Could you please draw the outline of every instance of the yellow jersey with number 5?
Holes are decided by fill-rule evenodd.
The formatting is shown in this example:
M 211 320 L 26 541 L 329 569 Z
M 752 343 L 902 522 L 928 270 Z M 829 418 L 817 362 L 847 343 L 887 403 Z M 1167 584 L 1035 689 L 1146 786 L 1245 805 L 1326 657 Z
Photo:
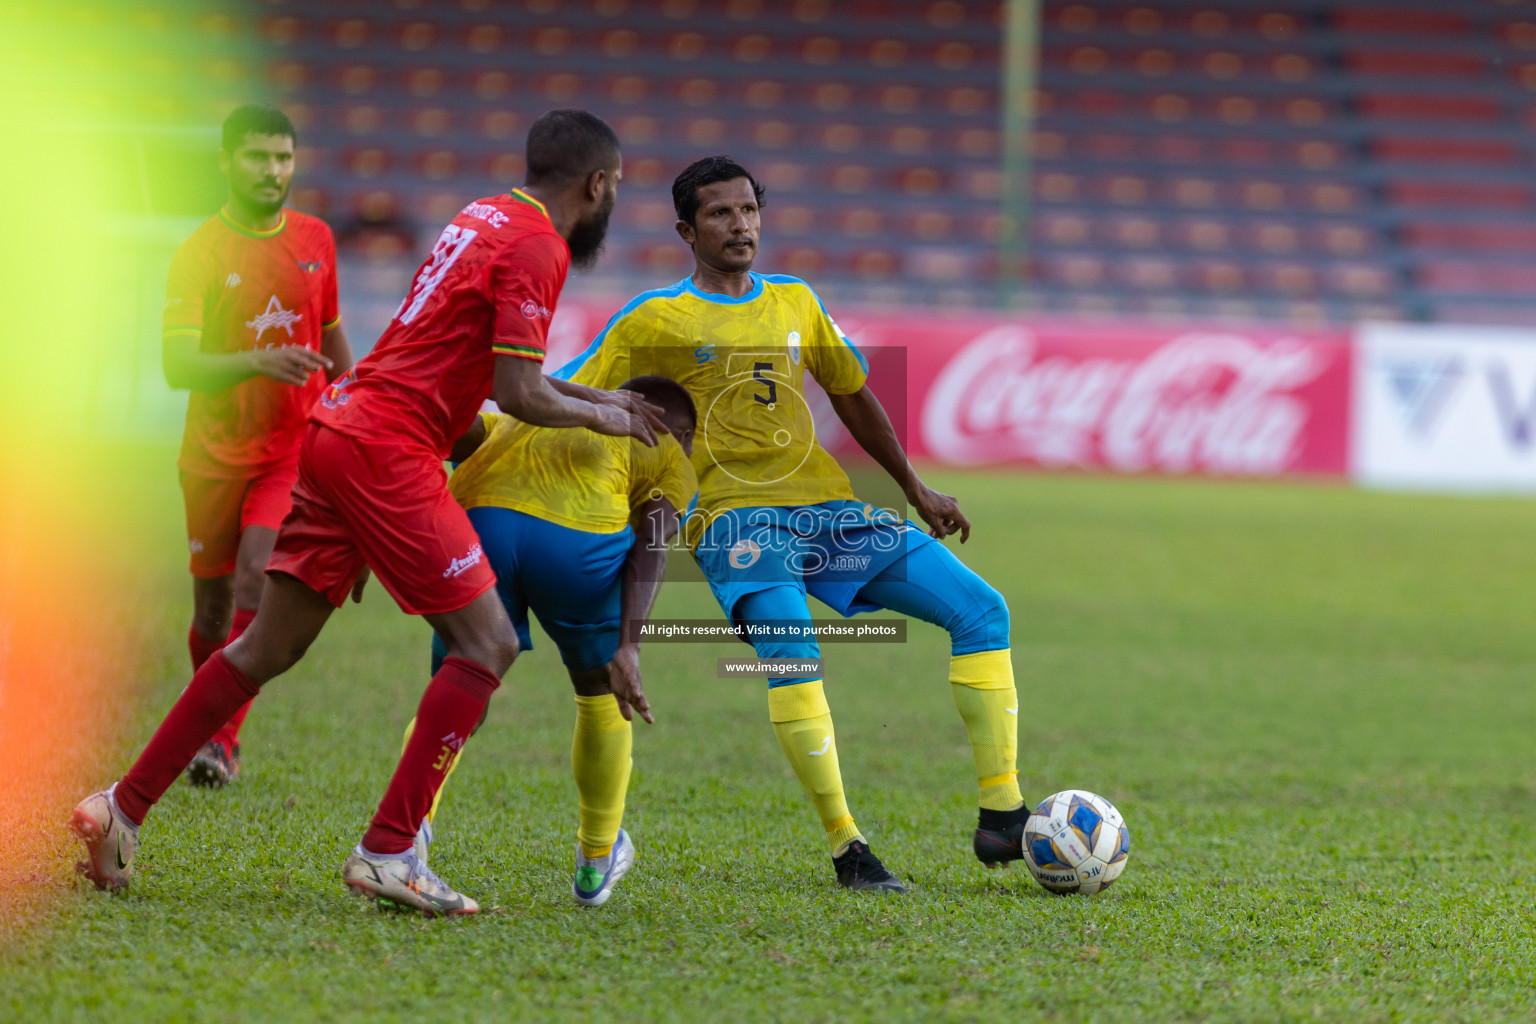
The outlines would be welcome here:
M 807 505 L 855 498 L 847 475 L 817 440 L 814 419 L 804 391 L 807 373 L 829 394 L 852 394 L 865 385 L 868 363 L 836 325 L 813 290 L 802 280 L 787 276 L 751 274 L 752 288 L 740 299 L 701 291 L 688 278 L 670 287 L 642 293 L 623 307 L 583 353 L 555 373 L 556 377 L 611 390 L 633 375 L 658 374 L 682 383 L 696 403 L 699 418 L 692 457 L 699 484 L 697 507 L 710 515 L 732 508 Z

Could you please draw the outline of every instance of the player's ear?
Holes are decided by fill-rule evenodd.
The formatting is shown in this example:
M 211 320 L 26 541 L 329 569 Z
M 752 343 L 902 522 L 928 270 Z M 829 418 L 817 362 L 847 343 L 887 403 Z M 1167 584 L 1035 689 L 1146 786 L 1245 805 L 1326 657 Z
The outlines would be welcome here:
M 218 151 L 218 165 L 220 173 L 226 176 L 229 174 L 231 164 L 230 155 L 221 145 Z
M 608 173 L 606 169 L 597 169 L 588 174 L 585 184 L 585 197 L 588 202 L 596 204 L 600 203 L 604 198 Z
M 682 240 L 691 248 L 695 243 L 697 236 L 696 230 L 692 224 L 686 221 L 679 219 L 675 224 L 675 229 Z

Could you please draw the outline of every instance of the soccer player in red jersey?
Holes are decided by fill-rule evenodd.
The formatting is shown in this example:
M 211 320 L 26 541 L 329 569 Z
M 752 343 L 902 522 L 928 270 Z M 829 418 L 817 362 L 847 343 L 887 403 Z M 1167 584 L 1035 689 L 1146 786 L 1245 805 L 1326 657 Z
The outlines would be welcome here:
M 171 264 L 163 320 L 163 367 L 168 384 L 192 391 L 179 463 L 193 576 L 194 614 L 188 640 L 194 671 L 215 651 L 239 636 L 253 619 L 261 594 L 264 568 L 288 510 L 309 413 L 327 382 L 350 369 L 353 357 L 338 312 L 335 242 L 323 221 L 283 207 L 294 170 L 295 129 L 289 119 L 274 107 L 251 105 L 238 108 L 224 122 L 219 164 L 228 182 L 228 203 L 181 244 Z M 242 707 L 198 753 L 186 771 L 192 783 L 222 787 L 239 772 L 238 732 L 248 706 Z
M 547 328 L 570 263 L 590 265 L 600 251 L 622 169 L 617 139 L 607 124 L 586 111 L 556 110 L 542 116 L 529 130 L 525 187 L 468 204 L 442 232 L 377 347 L 324 393 L 303 439 L 293 510 L 280 528 L 257 615 L 244 634 L 204 663 L 134 765 L 118 783 L 78 804 L 70 823 L 88 848 L 81 870 L 102 889 L 127 886 L 140 822 L 201 745 L 266 683 L 295 664 L 369 568 L 405 612 L 424 616 L 445 643 L 448 654 L 419 702 L 415 729 L 369 828 L 342 868 L 343 880 L 355 891 L 433 915 L 474 913 L 479 905 L 445 885 L 412 851 L 413 838 L 446 772 L 519 650 L 515 630 L 494 589 L 495 580 L 470 521 L 448 490 L 443 461 L 489 395 L 518 420 L 542 426 L 580 427 L 655 444 L 661 411 L 634 394 L 551 381 L 541 373 Z

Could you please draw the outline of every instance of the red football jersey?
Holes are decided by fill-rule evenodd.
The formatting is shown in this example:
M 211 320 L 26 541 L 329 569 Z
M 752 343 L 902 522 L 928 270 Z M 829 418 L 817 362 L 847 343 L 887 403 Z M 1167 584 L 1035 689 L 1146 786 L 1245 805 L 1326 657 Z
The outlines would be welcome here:
M 223 210 L 203 223 L 177 250 L 171 263 L 163 319 L 163 336 L 199 336 L 201 352 L 229 353 L 266 347 L 300 345 L 319 352 L 322 331 L 339 321 L 334 237 L 323 220 L 286 209 L 277 229 L 256 233 L 234 223 Z M 323 374 L 317 371 L 304 386 L 294 386 L 259 375 L 220 392 L 191 392 L 179 465 L 188 472 L 216 479 L 256 474 L 297 456 L 310 410 L 327 383 Z
M 467 429 L 491 392 L 495 355 L 543 361 L 549 324 L 568 271 L 570 254 L 566 241 L 555 230 L 543 205 L 518 189 L 511 194 L 481 199 L 466 206 L 443 231 L 375 349 L 325 392 L 310 418 L 356 439 L 424 444 L 445 459 L 454 440 Z

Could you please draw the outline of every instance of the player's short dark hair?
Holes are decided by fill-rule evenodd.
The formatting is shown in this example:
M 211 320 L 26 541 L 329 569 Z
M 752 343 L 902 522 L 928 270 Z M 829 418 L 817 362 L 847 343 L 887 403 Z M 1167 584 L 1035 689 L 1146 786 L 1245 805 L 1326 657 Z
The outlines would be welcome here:
M 673 379 L 659 375 L 642 375 L 631 378 L 620 385 L 619 390 L 627 390 L 637 393 L 653 404 L 660 406 L 669 414 L 684 415 L 692 426 L 697 427 L 696 406 L 687 390 Z
M 290 118 L 276 107 L 262 104 L 241 105 L 224 120 L 222 128 L 222 149 L 228 153 L 234 153 L 249 134 L 288 136 L 296 142 L 296 131 Z
M 603 119 L 585 110 L 573 109 L 556 109 L 543 114 L 530 128 L 526 143 L 526 184 L 560 186 L 584 178 L 594 171 L 610 168 L 616 164 L 620 150 L 617 135 Z
M 680 220 L 693 224 L 700 205 L 699 191 L 703 186 L 744 177 L 751 184 L 757 204 L 762 207 L 766 190 L 744 167 L 727 156 L 717 155 L 697 160 L 682 171 L 675 179 L 672 186 L 672 194 L 677 215 Z

